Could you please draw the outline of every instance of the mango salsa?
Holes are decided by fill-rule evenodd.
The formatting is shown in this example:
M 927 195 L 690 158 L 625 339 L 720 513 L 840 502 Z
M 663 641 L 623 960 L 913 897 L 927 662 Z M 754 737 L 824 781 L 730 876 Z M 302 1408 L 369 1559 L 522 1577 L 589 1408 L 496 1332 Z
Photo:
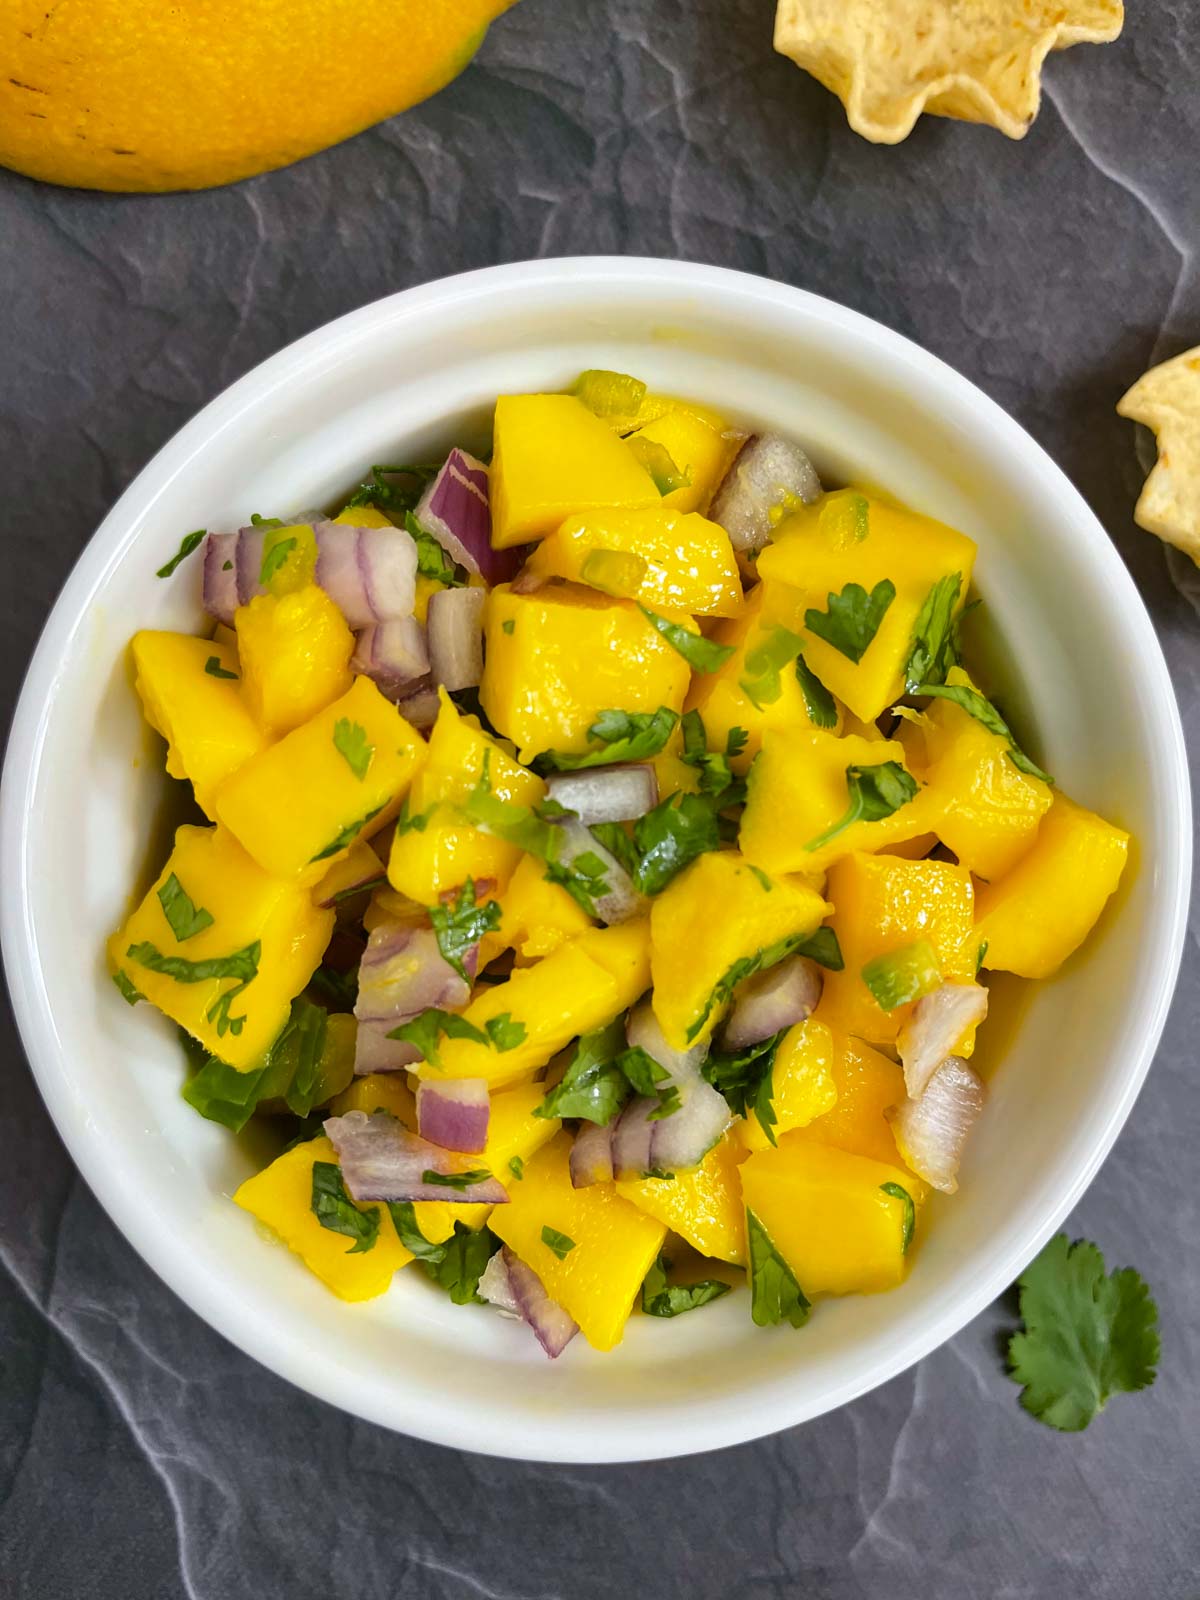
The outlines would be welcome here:
M 745 1217 L 737 1169 L 747 1153 L 732 1129 L 707 1153 L 699 1165 L 676 1173 L 672 1180 L 649 1178 L 618 1181 L 616 1188 L 618 1194 L 686 1240 L 703 1255 L 744 1267 L 746 1260 Z
M 545 865 L 534 856 L 523 855 L 506 889 L 501 896 L 502 918 L 499 943 L 501 949 L 514 948 L 524 960 L 534 960 L 550 954 L 574 936 L 591 928 L 591 918 L 565 889 L 547 879 Z
M 839 1091 L 834 1074 L 835 1050 L 834 1038 L 829 1027 L 813 1017 L 788 1029 L 780 1040 L 774 1056 L 771 1104 L 776 1120 L 772 1130 L 776 1138 L 795 1129 L 802 1128 L 830 1113 L 837 1104 Z M 768 1148 L 771 1142 L 757 1117 L 749 1115 L 735 1126 L 744 1148 L 751 1151 Z

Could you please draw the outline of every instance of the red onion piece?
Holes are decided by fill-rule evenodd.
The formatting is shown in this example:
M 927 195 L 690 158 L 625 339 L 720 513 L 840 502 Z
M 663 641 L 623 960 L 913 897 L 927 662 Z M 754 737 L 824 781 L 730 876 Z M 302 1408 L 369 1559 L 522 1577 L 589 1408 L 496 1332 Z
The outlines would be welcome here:
M 461 1186 L 428 1182 L 423 1175 L 428 1172 L 452 1178 L 472 1169 L 461 1157 L 409 1132 L 397 1118 L 384 1110 L 369 1114 L 358 1110 L 324 1120 L 323 1129 L 334 1145 L 347 1190 L 355 1201 L 443 1201 L 453 1203 L 502 1204 L 510 1199 L 505 1189 L 493 1175 Z
M 479 1293 L 502 1312 L 517 1314 L 528 1323 L 548 1357 L 555 1359 L 578 1332 L 578 1326 L 565 1310 L 549 1297 L 539 1277 L 506 1245 L 490 1259 L 479 1281 Z
M 371 625 L 359 631 L 350 665 L 351 672 L 370 677 L 388 699 L 397 702 L 412 694 L 416 685 L 428 677 L 430 662 L 424 629 L 413 615 Z
M 746 552 L 760 549 L 771 540 L 780 509 L 797 500 L 810 505 L 823 493 L 819 477 L 805 452 L 797 444 L 776 434 L 753 435 L 743 445 L 714 496 L 708 516 L 726 529 L 734 550 Z
M 963 1059 L 950 1055 L 936 1068 L 918 1099 L 909 1099 L 886 1112 L 902 1159 L 919 1176 L 937 1190 L 951 1194 L 957 1191 L 957 1173 L 965 1140 L 984 1106 L 986 1092 L 983 1083 Z
M 640 1096 L 627 1104 L 611 1127 L 611 1156 L 613 1175 L 618 1178 L 633 1179 L 641 1178 L 652 1169 L 651 1149 L 655 1124 L 649 1116 L 658 1109 L 658 1100 Z
M 206 538 L 203 572 L 203 606 L 209 614 L 228 626 L 232 626 L 238 603 L 238 585 L 236 562 L 239 533 L 211 533 Z
M 482 676 L 483 660 L 482 614 L 486 599 L 485 589 L 461 587 L 439 590 L 429 598 L 427 614 L 429 653 L 433 678 L 450 692 L 477 686 Z
M 663 1118 L 651 1115 L 659 1109 L 657 1097 L 634 1101 L 624 1114 L 612 1141 L 614 1170 L 618 1177 L 635 1177 L 649 1171 L 671 1172 L 696 1166 L 729 1126 L 733 1118 L 726 1100 L 700 1076 L 700 1065 L 709 1050 L 706 1043 L 683 1052 L 668 1046 L 648 999 L 632 1010 L 626 1026 L 627 1042 L 646 1051 L 667 1073 L 680 1098 L 678 1108 Z M 642 1147 L 646 1132 L 649 1136 L 648 1154 Z M 639 1160 L 644 1161 L 639 1171 L 635 1165 Z
M 314 527 L 318 550 L 314 579 L 336 603 L 352 629 L 411 615 L 414 607 L 417 560 L 416 545 L 410 536 L 397 528 L 360 528 L 325 520 Z
M 680 1088 L 680 1106 L 669 1115 L 652 1122 L 651 1169 L 663 1172 L 673 1172 L 697 1166 L 730 1126 L 733 1118 L 728 1105 L 720 1093 L 705 1081 L 699 1080 L 689 1087 Z
M 481 1153 L 486 1148 L 490 1114 L 490 1102 L 487 1081 L 481 1078 L 464 1078 L 453 1080 L 437 1081 L 421 1080 L 416 1095 L 417 1129 L 420 1136 L 445 1149 L 470 1153 Z
M 489 584 L 505 582 L 516 574 L 524 553 L 519 549 L 496 550 L 492 548 L 488 468 L 464 451 L 455 448 L 427 488 L 416 508 L 415 519 L 422 529 L 433 536 L 454 561 L 471 572 L 482 575 Z
M 398 702 L 398 708 L 408 723 L 417 730 L 424 732 L 433 727 L 440 709 L 440 700 L 431 680 L 421 680 L 420 687 L 408 686 L 412 691 Z
M 910 1098 L 916 1099 L 923 1093 L 934 1071 L 955 1050 L 968 1030 L 986 1019 L 988 1007 L 988 990 L 975 983 L 946 983 L 918 1000 L 911 1014 L 899 1031 L 897 1046 L 904 1069 L 906 1089 Z
M 546 789 L 549 797 L 576 814 L 580 822 L 589 827 L 598 823 L 634 820 L 648 813 L 658 802 L 657 781 L 653 767 L 639 763 L 629 763 L 570 772 L 555 773 L 547 779 Z
M 432 928 L 397 922 L 384 922 L 373 929 L 359 969 L 358 994 L 354 1013 L 358 1023 L 355 1064 L 356 1074 L 395 1070 L 421 1060 L 420 1052 L 412 1044 L 386 1037 L 390 1031 L 429 1008 L 454 1009 L 466 1003 L 470 989 L 443 957 Z M 463 963 L 472 974 L 477 951 L 471 951 Z
M 740 985 L 736 991 L 732 1008 L 722 1033 L 722 1048 L 735 1051 L 770 1038 L 782 1030 L 804 1021 L 810 1016 L 820 1000 L 823 986 L 822 968 L 804 956 L 794 956 Z
M 572 1186 L 578 1189 L 614 1179 L 611 1127 L 585 1121 L 579 1125 L 569 1157 L 569 1167 Z
M 627 921 L 644 913 L 646 902 L 621 864 L 592 834 L 582 822 L 575 818 L 561 818 L 554 823 L 563 836 L 558 859 L 568 866 L 581 855 L 591 854 L 604 863 L 603 876 L 609 890 L 594 900 L 596 913 L 600 921 L 610 926 Z

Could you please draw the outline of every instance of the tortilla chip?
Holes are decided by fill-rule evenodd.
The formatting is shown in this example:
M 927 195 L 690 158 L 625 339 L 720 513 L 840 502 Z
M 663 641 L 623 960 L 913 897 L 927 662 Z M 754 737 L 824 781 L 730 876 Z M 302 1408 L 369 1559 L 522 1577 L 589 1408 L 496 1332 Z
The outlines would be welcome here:
M 1200 566 L 1200 345 L 1150 370 L 1130 388 L 1117 405 L 1118 413 L 1151 429 L 1156 434 L 1158 458 L 1145 483 L 1134 513 L 1137 524 L 1185 552 Z
M 898 143 L 908 136 L 921 112 L 989 124 L 1015 139 L 1022 138 L 1038 112 L 1041 67 L 1048 52 L 1082 42 L 1109 42 L 1119 35 L 1125 18 L 1122 0 L 778 0 L 774 45 L 843 100 L 852 129 L 873 142 Z

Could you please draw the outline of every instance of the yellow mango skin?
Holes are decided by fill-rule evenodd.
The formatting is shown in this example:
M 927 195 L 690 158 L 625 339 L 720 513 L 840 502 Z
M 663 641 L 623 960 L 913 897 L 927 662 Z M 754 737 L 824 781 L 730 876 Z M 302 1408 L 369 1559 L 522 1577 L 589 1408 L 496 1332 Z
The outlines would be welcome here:
M 744 776 L 761 749 L 764 735 L 769 730 L 788 735 L 811 731 L 813 727 L 793 665 L 783 668 L 780 676 L 781 692 L 778 699 L 759 708 L 740 686 L 746 674 L 745 658 L 772 630 L 772 625 L 762 625 L 764 587 L 760 584 L 747 595 L 742 617 L 718 623 L 709 636 L 718 643 L 735 647 L 735 653 L 715 672 L 694 677 L 685 706 L 701 712 L 711 749 L 723 750 L 730 730 L 740 727 L 749 735 L 741 754 L 731 759 L 732 770 Z M 838 706 L 836 722 L 831 734 L 840 733 L 844 714 Z
M 835 907 L 832 924 L 840 943 L 845 964 L 843 972 L 826 972 L 818 1016 L 836 1030 L 876 1045 L 892 1044 L 914 1006 L 911 1002 L 884 1013 L 860 975 L 863 967 L 872 959 L 923 939 L 932 945 L 944 980 L 972 981 L 975 972 L 974 887 L 967 869 L 939 861 L 908 861 L 895 856 L 854 853 L 835 864 L 829 871 L 826 892 Z M 961 1045 L 959 1054 L 971 1054 L 973 1033 Z
M 905 1169 L 806 1141 L 798 1135 L 786 1135 L 777 1148 L 752 1155 L 739 1170 L 745 1205 L 756 1214 L 806 1295 L 874 1292 L 894 1288 L 906 1275 L 906 1257 L 901 1246 L 905 1204 L 880 1188 L 891 1182 L 911 1192 L 911 1178 Z
M 229 0 L 197 0 L 185 6 L 164 6 L 141 0 L 98 0 L 58 8 L 33 0 L 14 0 L 0 11 L 0 164 L 47 182 L 110 191 L 166 191 L 224 184 L 289 163 L 339 142 L 437 91 L 461 71 L 477 48 L 486 27 L 512 0 L 363 0 L 351 7 L 322 0 L 299 7 L 263 3 L 250 12 Z M 270 119 L 259 114 L 263 103 L 274 106 Z
M 756 871 L 735 851 L 705 853 L 682 872 L 654 899 L 650 919 L 654 1014 L 670 1047 L 683 1050 L 709 1039 L 727 1008 L 714 1005 L 702 1025 L 696 1027 L 716 984 L 735 963 L 788 936 L 812 934 L 831 909 L 809 885 L 778 879 L 765 886 Z
M 714 494 L 726 473 L 745 436 L 729 428 L 720 414 L 696 405 L 689 408 L 677 407 L 637 429 L 631 436 L 662 445 L 689 482 L 663 497 L 662 505 L 676 510 L 706 512 Z
M 470 879 L 505 885 L 523 856 L 519 847 L 480 831 L 454 815 L 454 807 L 465 802 L 481 776 L 486 757 L 492 791 L 501 799 L 531 807 L 542 799 L 546 788 L 540 778 L 520 765 L 480 727 L 477 717 L 463 716 L 444 689 L 439 689 L 440 709 L 428 744 L 428 758 L 413 781 L 408 798 L 409 816 L 419 816 L 433 804 L 438 807 L 423 829 L 394 834 L 388 865 L 389 881 L 399 892 L 425 905 L 435 905 L 443 894 Z
M 772 1105 L 777 1119 L 773 1129 L 777 1140 L 791 1130 L 804 1127 L 832 1110 L 838 1100 L 838 1090 L 834 1075 L 835 1046 L 831 1029 L 813 1017 L 789 1029 L 779 1044 L 774 1062 Z M 734 1125 L 743 1147 L 752 1151 L 769 1148 L 771 1144 L 756 1116 L 752 1113 Z
M 634 1300 L 665 1239 L 667 1228 L 620 1196 L 610 1183 L 575 1190 L 569 1176 L 570 1135 L 560 1134 L 527 1164 L 523 1180 L 510 1186 L 510 1204 L 495 1207 L 488 1225 L 540 1279 L 548 1294 L 576 1320 L 585 1339 L 597 1350 L 609 1351 L 619 1343 Z M 561 1261 L 542 1240 L 543 1227 L 554 1229 L 575 1243 Z
M 744 1267 L 746 1260 L 745 1214 L 737 1172 L 740 1162 L 745 1159 L 745 1149 L 731 1129 L 707 1154 L 699 1166 L 677 1172 L 673 1181 L 645 1179 L 617 1182 L 616 1193 L 678 1234 L 703 1255 Z
M 978 890 L 974 948 L 987 941 L 982 964 L 989 969 L 1008 971 L 1029 978 L 1050 977 L 1087 937 L 1119 883 L 1128 858 L 1129 834 L 1058 793 L 1041 823 L 1035 843 L 1005 878 Z
M 493 548 L 501 549 L 543 538 L 571 514 L 604 507 L 642 508 L 661 504 L 658 488 L 624 441 L 573 396 L 561 394 L 501 395 L 495 405 L 493 454 L 490 477 Z
M 348 665 L 354 648 L 354 637 L 334 602 L 314 583 L 291 594 L 257 596 L 235 613 L 242 692 L 254 718 L 270 738 L 276 738 L 301 725 L 348 691 L 353 679 Z
M 813 506 L 801 508 L 781 523 L 773 542 L 762 551 L 756 569 L 767 587 L 766 616 L 806 634 L 805 657 L 821 682 L 859 717 L 871 723 L 903 694 L 904 667 L 911 648 L 914 623 L 934 583 L 951 573 L 963 574 L 957 607 L 965 601 L 977 548 L 972 540 L 945 525 L 853 488 L 827 494 Z M 827 610 L 829 592 L 839 593 L 850 583 L 860 584 L 869 594 L 885 578 L 895 584 L 895 596 L 858 664 L 804 627 L 806 609 Z M 866 501 L 868 534 L 860 540 L 854 505 Z
M 739 831 L 739 846 L 747 859 L 773 873 L 822 871 L 850 852 L 880 850 L 891 843 L 925 833 L 930 826 L 922 790 L 888 817 L 875 821 L 857 821 L 815 850 L 807 849 L 846 814 L 850 801 L 846 773 L 850 766 L 876 766 L 892 760 L 904 766 L 905 749 L 896 741 L 874 741 L 852 734 L 842 736 L 811 729 L 793 733 L 769 730 L 763 734 L 761 752 L 749 775 L 747 800 Z
M 506 1012 L 526 1027 L 526 1039 L 505 1053 L 467 1039 L 443 1039 L 440 1044 L 441 1069 L 423 1062 L 415 1069 L 422 1078 L 481 1077 L 495 1090 L 532 1075 L 577 1036 L 603 1025 L 634 1003 L 649 985 L 649 935 L 647 918 L 611 928 L 595 929 L 576 937 L 531 967 L 515 970 L 507 981 L 481 988 L 461 1014 L 478 1028 Z
M 344 829 L 399 800 L 426 759 L 426 743 L 367 677 L 357 677 L 347 693 L 241 768 L 222 788 L 218 801 L 218 816 L 262 867 L 273 875 L 309 884 L 319 881 L 349 845 L 327 857 L 322 854 Z M 344 720 L 361 727 L 374 749 L 364 776 L 360 779 L 334 743 L 335 727 Z
M 668 509 L 664 501 L 660 506 L 637 511 L 604 509 L 569 517 L 536 547 L 527 566 L 532 573 L 585 583 L 583 568 L 593 551 L 616 551 L 635 556 L 646 562 L 646 570 L 636 594 L 628 595 L 653 610 L 726 617 L 736 616 L 742 608 L 742 588 L 736 560 L 726 530 L 698 514 Z
M 906 1093 L 902 1068 L 865 1042 L 839 1033 L 833 1033 L 832 1074 L 837 1097 L 833 1106 L 807 1124 L 796 1136 L 888 1164 L 903 1165 L 884 1111 L 902 1101 Z M 914 1178 L 905 1186 L 911 1188 L 920 1181 Z
M 136 686 L 147 722 L 168 741 L 166 770 L 172 777 L 190 779 L 199 806 L 214 820 L 216 795 L 223 782 L 266 746 L 267 737 L 254 720 L 239 691 L 237 650 L 226 643 L 175 633 L 145 630 L 136 633 L 131 644 Z M 208 660 L 214 657 L 233 678 L 218 678 L 204 670 Z
M 690 680 L 689 666 L 630 602 L 612 600 L 584 587 L 548 587 L 531 594 L 516 594 L 505 584 L 492 590 L 485 611 L 486 659 L 479 692 L 481 704 L 493 726 L 517 745 L 522 763 L 549 749 L 578 754 L 593 747 L 587 733 L 603 709 L 653 713 L 662 705 L 679 712 Z
M 559 885 L 547 880 L 544 862 L 524 854 L 501 898 L 502 920 L 499 932 L 502 949 L 513 948 L 524 958 L 532 960 L 548 955 L 572 938 L 592 927 L 591 919 L 574 898 Z
M 148 895 L 108 943 L 111 965 L 124 973 L 143 996 L 202 1043 L 212 1053 L 240 1071 L 256 1067 L 288 1019 L 291 1000 L 302 991 L 322 958 L 334 926 L 334 912 L 316 909 L 306 888 L 267 876 L 225 829 L 184 826 L 177 831 L 172 855 Z M 228 1030 L 222 1035 L 205 1014 L 223 991 L 237 986 L 229 978 L 186 983 L 148 969 L 128 956 L 129 946 L 149 941 L 163 955 L 198 961 L 230 955 L 260 940 L 258 974 L 230 1006 L 232 1017 L 246 1017 L 240 1034 Z M 198 908 L 208 910 L 214 921 L 180 944 L 168 923 L 157 891 L 173 873 Z

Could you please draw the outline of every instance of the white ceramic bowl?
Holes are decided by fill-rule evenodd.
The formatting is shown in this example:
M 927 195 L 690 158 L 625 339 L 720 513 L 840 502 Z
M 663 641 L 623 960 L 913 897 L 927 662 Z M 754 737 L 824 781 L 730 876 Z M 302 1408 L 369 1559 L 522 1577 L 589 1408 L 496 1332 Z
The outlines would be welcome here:
M 18 706 L 5 768 L 0 823 L 3 951 L 22 1037 L 44 1098 L 81 1172 L 132 1245 L 193 1309 L 246 1352 L 304 1389 L 366 1418 L 430 1440 L 505 1456 L 595 1462 L 661 1457 L 732 1444 L 817 1416 L 895 1375 L 957 1331 L 1013 1279 L 1074 1205 L 1118 1134 L 1154 1054 L 1180 960 L 1190 871 L 1191 828 L 1184 744 L 1165 663 L 1138 594 L 1103 531 L 1061 472 L 1019 427 L 962 377 L 889 330 L 817 297 L 746 275 L 664 261 L 597 258 L 530 263 L 481 271 L 398 294 L 313 333 L 246 376 L 186 426 L 139 476 L 87 546 L 48 623 Z M 932 1203 L 912 1275 L 898 1292 L 822 1304 L 804 1331 L 754 1329 L 743 1293 L 672 1323 L 634 1317 L 617 1353 L 597 1356 L 579 1339 L 558 1363 L 544 1361 L 527 1332 L 482 1308 L 455 1308 L 410 1270 L 385 1297 L 360 1308 L 341 1304 L 227 1198 L 252 1165 L 243 1148 L 181 1101 L 182 1063 L 174 1031 L 146 1007 L 127 1009 L 106 975 L 101 948 L 146 866 L 161 783 L 128 681 L 124 645 L 136 626 L 194 629 L 201 623 L 196 566 L 163 583 L 153 575 L 187 530 L 330 501 L 373 460 L 421 459 L 483 421 L 496 393 L 561 387 L 584 367 L 616 367 L 802 439 L 829 478 L 870 480 L 971 534 L 1007 704 L 1066 791 L 1132 830 L 1133 869 L 1090 943 L 1055 981 L 1003 998 L 979 1052 L 993 1087 L 955 1198 Z

